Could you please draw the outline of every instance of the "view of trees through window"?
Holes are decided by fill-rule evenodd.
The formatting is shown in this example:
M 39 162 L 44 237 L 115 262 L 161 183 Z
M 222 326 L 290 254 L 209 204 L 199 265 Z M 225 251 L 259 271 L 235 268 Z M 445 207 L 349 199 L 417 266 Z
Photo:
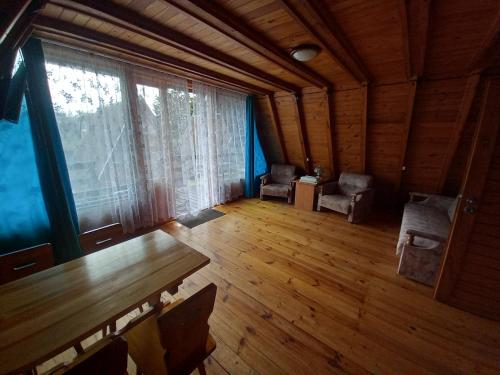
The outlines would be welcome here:
M 245 113 L 244 96 L 221 96 L 220 105 L 215 99 L 219 97 L 213 89 L 213 97 L 188 91 L 186 80 L 174 79 L 171 84 L 145 84 L 120 66 L 74 62 L 60 63 L 61 59 L 49 60 L 46 67 L 51 95 L 65 154 L 78 213 L 81 230 L 89 230 L 115 222 L 121 222 L 128 231 L 199 210 L 220 202 L 235 194 L 241 194 L 244 175 L 244 123 Z M 213 102 L 215 107 L 207 109 Z

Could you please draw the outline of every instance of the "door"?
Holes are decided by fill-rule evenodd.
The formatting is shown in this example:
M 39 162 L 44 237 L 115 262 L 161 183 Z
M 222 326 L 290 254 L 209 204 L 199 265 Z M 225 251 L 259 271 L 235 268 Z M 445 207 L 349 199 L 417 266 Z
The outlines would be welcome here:
M 486 82 L 479 119 L 459 203 L 456 212 L 441 271 L 435 292 L 435 299 L 487 317 L 500 320 L 500 136 L 499 132 L 500 120 L 500 78 L 491 78 Z

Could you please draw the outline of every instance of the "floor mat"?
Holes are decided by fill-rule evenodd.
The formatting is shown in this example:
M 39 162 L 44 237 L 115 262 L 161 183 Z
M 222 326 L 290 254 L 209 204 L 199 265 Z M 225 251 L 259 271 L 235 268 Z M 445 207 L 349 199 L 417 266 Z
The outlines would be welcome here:
M 225 215 L 224 213 L 213 209 L 207 209 L 202 211 L 196 215 L 190 215 L 186 216 L 181 219 L 177 219 L 177 223 L 178 222 L 187 227 L 193 228 L 204 223 Z

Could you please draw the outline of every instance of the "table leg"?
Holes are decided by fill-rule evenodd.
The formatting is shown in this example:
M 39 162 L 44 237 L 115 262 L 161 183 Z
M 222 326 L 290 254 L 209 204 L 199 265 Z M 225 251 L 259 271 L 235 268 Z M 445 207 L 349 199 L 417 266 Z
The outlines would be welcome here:
M 178 293 L 178 289 L 181 284 L 182 283 L 178 284 L 168 289 L 167 288 L 167 292 L 171 295 L 174 295 Z

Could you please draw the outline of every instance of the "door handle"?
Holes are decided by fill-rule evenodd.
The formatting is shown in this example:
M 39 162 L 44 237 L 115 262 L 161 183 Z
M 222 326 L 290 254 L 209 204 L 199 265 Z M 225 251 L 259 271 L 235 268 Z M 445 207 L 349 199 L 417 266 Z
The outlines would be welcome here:
M 475 214 L 477 211 L 478 200 L 474 197 L 470 197 L 465 200 L 465 202 L 466 204 L 464 208 L 464 212 L 468 214 Z
M 464 208 L 464 212 L 468 214 L 475 214 L 477 210 L 476 209 L 474 206 L 465 206 Z

